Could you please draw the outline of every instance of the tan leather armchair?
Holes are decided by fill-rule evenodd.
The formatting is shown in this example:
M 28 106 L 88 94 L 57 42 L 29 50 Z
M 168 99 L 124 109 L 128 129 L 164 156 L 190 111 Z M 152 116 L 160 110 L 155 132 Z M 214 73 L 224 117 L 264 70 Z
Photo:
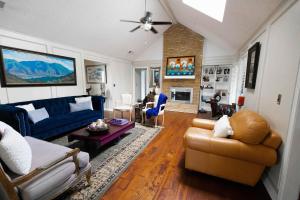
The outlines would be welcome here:
M 275 164 L 277 160 L 277 154 L 276 149 L 281 145 L 281 139 L 279 135 L 269 128 L 269 126 L 265 119 L 256 113 L 248 110 L 243 110 L 233 115 L 229 120 L 235 134 L 230 138 L 220 138 L 214 137 L 212 133 L 215 122 L 210 120 L 200 119 L 193 119 L 193 127 L 188 128 L 184 136 L 185 146 L 185 167 L 188 169 L 227 179 L 237 182 L 253 186 L 257 183 L 266 167 L 269 167 Z

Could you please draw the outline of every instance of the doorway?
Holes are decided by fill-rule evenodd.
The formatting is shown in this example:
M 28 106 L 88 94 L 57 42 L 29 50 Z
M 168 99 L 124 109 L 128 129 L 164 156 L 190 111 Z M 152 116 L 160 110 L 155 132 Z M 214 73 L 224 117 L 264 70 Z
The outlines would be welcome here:
M 135 101 L 137 102 L 142 101 L 145 97 L 147 93 L 147 68 L 135 68 Z

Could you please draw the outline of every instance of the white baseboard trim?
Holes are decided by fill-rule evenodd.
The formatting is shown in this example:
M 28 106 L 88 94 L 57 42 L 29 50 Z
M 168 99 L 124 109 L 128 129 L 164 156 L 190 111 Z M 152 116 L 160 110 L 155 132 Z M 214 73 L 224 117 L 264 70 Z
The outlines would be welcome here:
M 104 111 L 108 111 L 112 112 L 113 110 L 113 108 L 105 108 Z
M 272 200 L 277 200 L 278 196 L 278 195 L 277 191 L 269 177 L 265 177 L 263 180 L 263 183 L 266 188 L 266 189 Z

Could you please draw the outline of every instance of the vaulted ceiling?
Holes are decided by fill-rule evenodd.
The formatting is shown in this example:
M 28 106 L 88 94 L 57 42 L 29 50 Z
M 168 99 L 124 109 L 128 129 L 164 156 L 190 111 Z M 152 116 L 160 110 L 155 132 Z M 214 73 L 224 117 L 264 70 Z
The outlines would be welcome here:
M 222 23 L 182 3 L 182 0 L 165 0 L 170 8 L 177 21 L 196 32 L 201 34 L 208 39 L 225 48 L 235 51 L 242 47 L 242 46 L 254 33 L 273 12 L 280 4 L 283 0 L 227 0 L 223 21 Z
M 103 54 L 126 59 L 133 60 L 153 42 L 161 36 L 168 26 L 155 26 L 160 33 L 156 34 L 142 30 L 131 33 L 128 31 L 137 26 L 133 24 L 120 22 L 120 19 L 139 20 L 144 14 L 144 1 L 140 0 L 40 0 L 4 0 L 6 3 L 5 9 L 0 9 L 0 28 L 2 28 L 38 37 L 76 47 L 97 52 Z M 279 5 L 284 0 L 227 0 L 223 24 L 183 4 L 181 0 L 147 0 L 147 9 L 153 13 L 153 20 L 162 21 L 174 19 L 178 22 L 209 39 L 222 47 L 227 48 L 235 52 L 239 49 L 254 32 L 268 17 Z M 128 54 L 129 50 L 134 51 L 133 55 Z

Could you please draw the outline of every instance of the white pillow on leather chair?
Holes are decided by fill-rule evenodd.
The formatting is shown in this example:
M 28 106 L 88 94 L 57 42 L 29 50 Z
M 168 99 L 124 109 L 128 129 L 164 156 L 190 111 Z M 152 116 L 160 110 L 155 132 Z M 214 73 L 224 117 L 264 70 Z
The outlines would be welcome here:
M 227 137 L 230 135 L 233 135 L 233 130 L 230 124 L 229 119 L 227 115 L 223 115 L 215 124 L 213 132 L 213 136 L 216 137 L 226 138 Z

